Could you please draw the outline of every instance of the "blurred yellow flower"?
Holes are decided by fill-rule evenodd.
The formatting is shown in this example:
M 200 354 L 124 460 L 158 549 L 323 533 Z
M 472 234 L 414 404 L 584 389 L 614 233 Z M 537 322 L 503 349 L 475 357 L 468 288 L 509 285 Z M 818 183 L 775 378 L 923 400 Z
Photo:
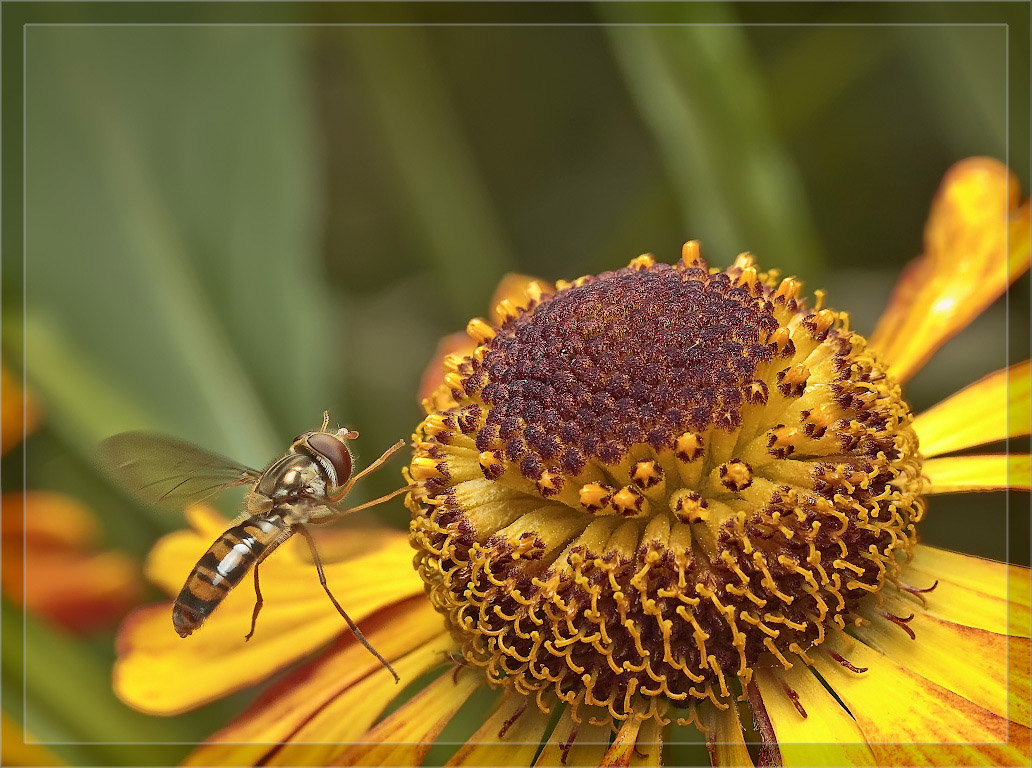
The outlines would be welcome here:
M 379 723 L 381 713 L 398 693 L 388 672 L 342 629 L 298 549 L 269 561 L 266 612 L 251 643 L 244 644 L 253 596 L 236 589 L 197 640 L 184 644 L 171 632 L 167 605 L 142 609 L 124 625 L 114 686 L 126 703 L 148 712 L 170 715 L 258 682 L 332 641 L 331 646 L 284 677 L 188 758 L 189 764 L 418 765 L 460 707 L 485 683 L 503 690 L 482 724 L 449 765 L 659 765 L 662 747 L 690 723 L 704 732 L 716 765 L 752 765 L 742 714 L 752 716 L 762 765 L 1026 765 L 1029 758 L 1029 570 L 920 545 L 915 534 L 928 494 L 1030 487 L 1028 455 L 948 455 L 1029 433 L 1029 363 L 993 373 L 915 418 L 899 389 L 942 344 L 1003 292 L 1029 265 L 1029 209 L 1008 171 L 992 159 L 971 159 L 950 169 L 937 196 L 925 234 L 925 253 L 907 268 L 870 342 L 850 331 L 846 314 L 806 304 L 797 281 L 759 270 L 747 255 L 722 272 L 708 269 L 691 242 L 674 268 L 640 256 L 626 269 L 554 285 L 513 276 L 502 286 L 491 319 L 470 321 L 467 340 L 448 339 L 422 386 L 427 417 L 416 432 L 411 537 L 419 578 L 407 567 L 411 553 L 402 534 L 373 529 L 350 534 L 357 546 L 326 569 L 330 584 L 347 586 L 346 607 L 407 684 L 445 664 L 439 675 Z M 226 521 L 195 509 L 195 533 L 172 534 L 154 548 L 147 574 L 171 594 Z

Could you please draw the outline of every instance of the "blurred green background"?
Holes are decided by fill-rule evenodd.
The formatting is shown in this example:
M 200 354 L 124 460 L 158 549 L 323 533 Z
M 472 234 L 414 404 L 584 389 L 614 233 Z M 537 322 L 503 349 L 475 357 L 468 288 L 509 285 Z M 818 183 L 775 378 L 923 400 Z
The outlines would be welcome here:
M 674 262 L 683 240 L 698 238 L 711 265 L 724 266 L 741 250 L 827 291 L 831 307 L 851 311 L 859 331 L 870 331 L 903 264 L 920 251 L 923 222 L 941 174 L 955 161 L 970 155 L 1008 156 L 1007 55 L 1027 66 L 1011 67 L 1010 93 L 1025 94 L 1009 156 L 1028 194 L 1027 9 L 1023 36 L 1003 26 L 855 25 L 856 9 L 809 4 L 807 20 L 825 25 L 749 26 L 772 12 L 752 5 L 705 5 L 706 26 L 627 26 L 625 21 L 697 22 L 704 6 L 629 7 L 605 3 L 567 8 L 576 26 L 279 26 L 276 21 L 319 22 L 327 10 L 307 6 L 191 7 L 183 21 L 262 20 L 269 26 L 31 26 L 25 29 L 25 269 L 5 238 L 2 341 L 5 366 L 24 371 L 46 414 L 43 426 L 3 462 L 3 489 L 54 488 L 86 501 L 104 524 L 105 545 L 143 557 L 157 538 L 183 521 L 138 505 L 99 476 L 92 459 L 97 440 L 124 429 L 159 429 L 258 466 L 284 450 L 290 436 L 319 425 L 321 413 L 360 431 L 359 462 L 369 461 L 419 422 L 416 385 L 438 339 L 484 312 L 496 281 L 510 270 L 556 279 L 619 267 L 643 251 Z M 23 712 L 21 616 L 5 602 L 3 708 L 42 741 L 81 742 L 52 748 L 64 759 L 84 764 L 176 762 L 188 747 L 106 746 L 88 742 L 190 742 L 213 732 L 253 695 L 245 693 L 186 716 L 161 720 L 132 713 L 108 689 L 114 629 L 77 639 L 28 618 Z M 1001 301 L 943 349 L 907 390 L 919 410 L 988 372 L 1027 354 L 1029 291 L 1023 278 L 1005 303 Z M 935 498 L 922 536 L 929 542 L 999 559 L 1006 556 L 1003 494 Z M 876 22 L 931 21 L 954 10 L 875 4 Z M 397 487 L 400 462 L 371 478 L 356 494 L 367 499 Z M 428 21 L 430 9 L 401 5 L 385 11 L 394 21 Z M 399 501 L 380 510 L 382 520 L 403 527 L 408 516 Z M 36 21 L 66 21 L 67 8 L 38 6 Z M 1017 538 L 1027 540 L 1026 499 L 1016 500 Z M 117 21 L 120 10 L 109 6 L 95 20 Z

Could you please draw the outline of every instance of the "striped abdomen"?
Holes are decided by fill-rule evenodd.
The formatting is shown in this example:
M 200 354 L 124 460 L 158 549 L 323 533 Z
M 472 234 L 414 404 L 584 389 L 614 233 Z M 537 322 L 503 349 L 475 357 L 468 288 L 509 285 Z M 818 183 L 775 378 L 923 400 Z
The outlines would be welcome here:
M 292 531 L 279 516 L 254 517 L 225 531 L 200 559 L 190 574 L 173 607 L 173 622 L 176 632 L 183 638 L 199 628 L 230 591 L 260 558 L 288 537 Z

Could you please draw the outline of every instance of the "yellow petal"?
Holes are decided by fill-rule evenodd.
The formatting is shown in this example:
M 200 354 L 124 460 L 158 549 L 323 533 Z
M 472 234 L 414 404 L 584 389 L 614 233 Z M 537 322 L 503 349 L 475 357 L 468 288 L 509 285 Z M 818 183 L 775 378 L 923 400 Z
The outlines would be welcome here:
M 385 668 L 351 635 L 340 638 L 333 648 L 267 689 L 250 707 L 191 754 L 185 765 L 254 765 L 275 762 L 322 765 L 342 748 L 337 744 L 301 744 L 297 742 L 345 742 L 357 740 L 405 685 L 440 663 L 453 645 L 448 635 L 442 634 L 443 622 L 426 599 L 417 597 L 385 609 L 363 623 L 363 630 L 372 645 L 393 664 L 402 681 L 398 686 Z M 276 743 L 294 742 L 278 748 Z
M 1029 490 L 1032 476 L 1032 465 L 1029 454 L 1012 454 L 1008 455 L 970 455 L 930 459 L 923 464 L 922 473 L 930 482 L 925 492 L 931 494 L 1010 489 Z
M 606 725 L 594 725 L 585 720 L 578 724 L 573 721 L 571 708 L 567 706 L 534 765 L 543 767 L 562 766 L 598 766 L 608 749 L 610 742 L 610 728 Z
M 798 663 L 788 670 L 763 667 L 757 669 L 756 679 L 768 717 L 774 729 L 784 766 L 871 766 L 877 764 L 863 734 L 853 719 L 829 693 L 806 666 Z M 790 692 L 796 694 L 799 707 L 805 712 L 805 718 L 793 702 Z
M 471 694 L 484 680 L 484 674 L 478 670 L 463 668 L 456 673 L 452 670 L 447 671 L 401 707 L 363 736 L 363 743 L 354 745 L 344 750 L 331 764 L 337 765 L 386 766 L 414 766 L 420 764 L 443 729 Z
M 317 713 L 293 734 L 292 740 L 299 743 L 286 745 L 266 759 L 263 765 L 294 766 L 301 764 L 319 766 L 336 764 L 349 744 L 368 741 L 372 738 L 368 729 L 391 701 L 402 691 L 386 670 L 379 670 L 357 684 Z M 449 636 L 442 635 L 398 660 L 398 671 L 405 681 L 410 681 L 441 665 L 442 659 L 456 646 Z
M 182 640 L 172 630 L 169 605 L 138 610 L 124 623 L 118 639 L 118 658 L 114 671 L 114 689 L 125 702 L 139 710 L 159 714 L 175 714 L 256 683 L 348 630 L 318 582 L 314 567 L 289 550 L 276 552 L 261 564 L 261 580 L 264 603 L 253 638 L 248 642 L 243 639 L 249 627 L 255 598 L 252 584 L 246 582 L 232 591 L 200 630 Z M 359 621 L 384 607 L 423 592 L 422 582 L 411 567 L 411 552 L 404 534 L 398 533 L 388 543 L 350 560 L 326 565 L 325 570 L 329 586 L 352 619 Z M 181 532 L 164 537 L 152 551 L 147 573 L 169 592 L 178 591 L 190 569 L 211 542 L 193 533 Z
M 446 766 L 529 766 L 537 752 L 551 716 L 540 711 L 533 699 L 517 693 L 506 692 L 502 696 L 498 706 L 493 713 L 467 742 L 447 761 Z
M 707 703 L 699 707 L 700 720 L 703 724 L 707 740 L 707 745 L 713 766 L 726 767 L 742 766 L 752 768 L 753 762 L 746 745 L 742 729 L 741 721 L 736 707 L 732 706 L 725 710 L 721 710 Z
M 919 544 L 913 551 L 913 558 L 904 571 L 903 578 L 906 584 L 918 589 L 925 589 L 939 583 L 932 591 L 923 594 L 928 613 L 944 620 L 1001 634 L 1029 638 L 1030 613 L 1029 569 Z
M 952 337 L 1005 291 L 1006 287 L 1029 267 L 1029 206 L 1018 207 L 1020 192 L 1017 180 L 1000 162 L 987 158 L 972 158 L 954 165 L 947 173 L 936 195 L 925 231 L 924 255 L 908 264 L 871 339 L 871 344 L 890 365 L 889 371 L 901 382 L 910 378 L 945 341 Z
M 1029 434 L 1032 417 L 1030 413 L 1030 362 L 1026 361 L 986 376 L 916 417 L 913 426 L 919 438 L 921 452 L 926 457 L 932 457 L 984 444 Z
M 1002 743 L 1006 741 L 1009 728 L 1013 731 L 1022 727 L 971 702 L 911 670 L 902 667 L 863 643 L 835 631 L 825 641 L 827 650 L 838 653 L 856 667 L 868 670 L 859 674 L 846 669 L 825 653 L 814 653 L 814 665 L 837 697 L 848 707 L 875 754 L 879 758 L 879 745 L 889 743 L 905 745 L 914 744 Z M 918 753 L 898 755 L 903 764 L 914 764 L 919 761 Z M 1014 761 L 1020 755 L 1007 747 L 1000 747 Z M 1017 761 L 1003 764 L 1023 764 Z

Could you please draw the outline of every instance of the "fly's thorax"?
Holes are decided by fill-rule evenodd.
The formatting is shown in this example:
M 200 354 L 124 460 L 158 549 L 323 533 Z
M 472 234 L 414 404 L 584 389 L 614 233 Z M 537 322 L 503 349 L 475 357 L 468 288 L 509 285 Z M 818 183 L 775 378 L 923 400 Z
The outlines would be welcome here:
M 523 308 L 499 305 L 500 327 L 473 320 L 468 330 L 479 346 L 469 357 L 446 360 L 447 375 L 416 435 L 417 449 L 409 471 L 418 488 L 409 496 L 417 569 L 469 662 L 484 668 L 489 680 L 549 702 L 601 708 L 616 720 L 708 699 L 723 707 L 748 684 L 757 665 L 798 663 L 827 634 L 855 620 L 860 601 L 894 580 L 922 515 L 920 458 L 908 408 L 897 387 L 842 313 L 805 306 L 797 281 L 759 272 L 747 257 L 722 272 L 708 269 L 689 246 L 684 260 L 672 268 L 642 256 L 625 269 L 560 285 L 553 295 L 531 285 Z
M 255 492 L 269 499 L 277 507 L 284 503 L 295 502 L 304 498 L 325 496 L 329 481 L 327 469 L 313 457 L 304 453 L 297 453 L 292 450 L 271 464 L 264 472 L 255 488 Z

